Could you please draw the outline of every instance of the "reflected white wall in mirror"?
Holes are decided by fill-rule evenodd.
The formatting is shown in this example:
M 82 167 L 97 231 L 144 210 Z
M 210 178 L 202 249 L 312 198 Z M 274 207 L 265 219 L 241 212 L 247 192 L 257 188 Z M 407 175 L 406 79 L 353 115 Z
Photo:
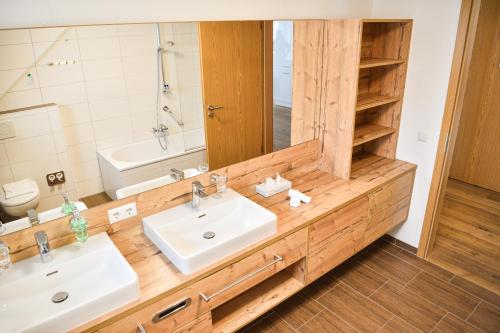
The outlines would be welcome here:
M 169 84 L 169 91 L 157 93 L 158 74 L 157 59 L 157 37 L 155 24 L 115 25 L 11 30 L 0 30 L 0 112 L 49 103 L 56 104 L 24 111 L 0 114 L 0 124 L 7 121 L 12 123 L 16 133 L 16 137 L 0 140 L 0 185 L 26 178 L 36 180 L 40 195 L 37 211 L 41 212 L 59 206 L 63 202 L 58 192 L 65 191 L 75 200 L 104 192 L 104 184 L 97 152 L 151 140 L 153 145 L 158 145 L 151 129 L 163 124 L 167 127 L 176 156 L 181 156 L 185 150 L 202 149 L 198 155 L 189 154 L 175 163 L 164 162 L 158 170 L 141 178 L 136 174 L 133 181 L 137 182 L 164 175 L 173 167 L 183 168 L 196 167 L 203 159 L 204 137 L 197 23 L 163 23 L 159 25 L 165 81 Z M 45 174 L 64 169 L 67 183 L 50 189 L 45 180 Z M 4 221 L 13 218 L 2 213 Z M 163 112 L 165 106 L 173 113 Z
M 62 205 L 61 192 L 68 192 L 72 201 L 82 201 L 90 208 L 106 202 L 150 190 L 179 180 L 178 168 L 186 178 L 207 170 L 209 157 L 221 157 L 220 167 L 290 146 L 293 46 L 293 21 L 239 21 L 229 22 L 134 24 L 0 30 L 0 127 L 14 129 L 15 135 L 7 133 L 2 139 L 0 132 L 0 194 L 5 194 L 2 186 L 26 178 L 36 181 L 37 191 L 30 191 L 38 213 L 52 211 Z M 63 170 L 67 181 L 53 188 L 47 185 L 46 174 Z M 20 216 L 9 215 L 0 205 L 0 218 L 5 222 L 13 221 Z M 210 104 L 223 106 L 211 118 L 208 114 Z M 272 133 L 264 126 L 270 118 L 273 122 Z M 273 67 L 263 64 L 272 57 Z M 274 48 L 262 47 L 271 41 Z M 202 73 L 211 75 L 203 81 Z M 252 152 L 240 156 L 235 152 Z M 266 94 L 271 86 L 274 94 Z M 210 139 L 216 144 L 210 148 Z M 0 195 L 0 204 L 6 202 Z

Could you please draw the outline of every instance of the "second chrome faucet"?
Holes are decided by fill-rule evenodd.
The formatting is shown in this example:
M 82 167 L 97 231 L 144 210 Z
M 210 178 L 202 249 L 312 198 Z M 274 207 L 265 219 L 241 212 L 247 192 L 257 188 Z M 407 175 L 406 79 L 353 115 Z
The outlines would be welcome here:
M 227 176 L 223 175 L 219 175 L 214 173 L 210 175 L 210 185 L 204 186 L 198 181 L 192 181 L 192 197 L 191 206 L 194 208 L 199 208 L 200 204 L 200 199 L 208 196 L 207 195 L 206 188 L 212 186 L 217 186 L 217 193 L 225 192 L 227 187 Z

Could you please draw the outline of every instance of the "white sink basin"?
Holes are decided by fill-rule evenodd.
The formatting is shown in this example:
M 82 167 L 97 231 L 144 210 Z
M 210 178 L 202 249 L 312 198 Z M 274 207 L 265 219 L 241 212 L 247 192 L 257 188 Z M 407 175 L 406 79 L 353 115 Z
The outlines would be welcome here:
M 221 259 L 248 246 L 276 233 L 276 215 L 229 188 L 225 193 L 212 195 L 205 199 L 201 200 L 200 208 L 193 209 L 189 203 L 161 212 L 143 219 L 144 232 L 152 241 L 183 274 L 190 274 L 204 268 Z M 208 232 L 216 233 L 213 238 L 207 239 L 203 235 Z
M 138 298 L 140 294 L 137 275 L 115 246 L 106 233 L 102 233 L 91 237 L 83 244 L 72 244 L 52 250 L 53 261 L 43 264 L 38 256 L 29 258 L 14 264 L 0 276 L 0 320 L 1 332 L 63 332 L 75 327 Z M 57 292 L 66 292 L 70 295 L 66 300 L 59 303 L 53 303 L 52 298 Z

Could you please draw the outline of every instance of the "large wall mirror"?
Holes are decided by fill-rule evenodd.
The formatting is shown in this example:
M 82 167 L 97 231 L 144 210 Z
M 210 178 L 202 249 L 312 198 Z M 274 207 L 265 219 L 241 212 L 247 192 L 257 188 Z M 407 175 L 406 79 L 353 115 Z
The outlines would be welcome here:
M 5 234 L 62 216 L 63 192 L 82 210 L 141 192 L 290 146 L 292 89 L 293 21 L 234 21 L 220 22 L 139 24 L 0 30 L 0 216 Z

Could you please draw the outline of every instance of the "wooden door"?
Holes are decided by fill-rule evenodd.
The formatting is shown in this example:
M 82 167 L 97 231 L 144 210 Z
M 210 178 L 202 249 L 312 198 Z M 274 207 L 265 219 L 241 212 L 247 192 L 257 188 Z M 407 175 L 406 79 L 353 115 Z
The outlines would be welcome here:
M 263 154 L 264 84 L 264 56 L 263 21 L 235 21 L 233 22 L 200 22 L 200 45 L 202 70 L 205 127 L 209 166 L 211 170 L 219 168 L 258 156 Z M 216 109 L 210 111 L 211 106 Z
M 500 0 L 482 0 L 481 5 L 470 69 L 457 138 L 449 177 L 496 191 L 500 191 L 500 38 Z

